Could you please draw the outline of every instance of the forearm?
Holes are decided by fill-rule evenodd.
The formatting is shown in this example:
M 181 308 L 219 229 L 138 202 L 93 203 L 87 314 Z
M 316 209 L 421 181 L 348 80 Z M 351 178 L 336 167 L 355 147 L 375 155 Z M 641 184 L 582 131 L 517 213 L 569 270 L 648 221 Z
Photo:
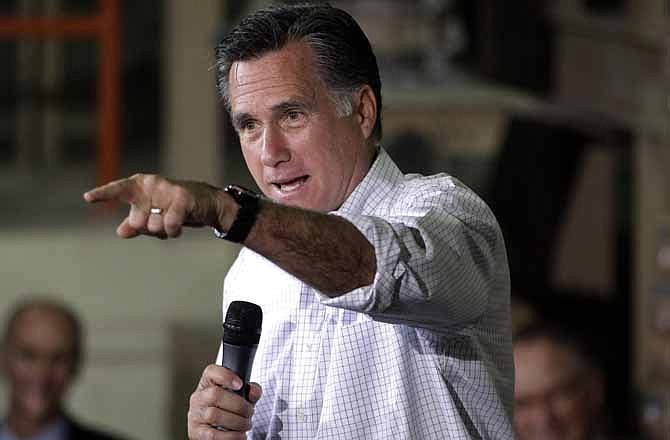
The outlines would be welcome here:
M 330 297 L 336 297 L 354 289 L 371 284 L 374 278 L 376 270 L 375 252 L 373 247 L 359 230 L 346 220 L 337 216 L 285 206 L 263 200 L 255 223 L 244 243 L 245 246 L 269 259 L 283 269 Z

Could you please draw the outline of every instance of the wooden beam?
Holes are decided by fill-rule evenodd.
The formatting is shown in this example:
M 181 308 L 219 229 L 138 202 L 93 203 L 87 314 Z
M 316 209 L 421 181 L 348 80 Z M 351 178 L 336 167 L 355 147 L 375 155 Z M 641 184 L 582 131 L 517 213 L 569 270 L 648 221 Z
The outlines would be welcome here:
M 96 37 L 100 34 L 102 26 L 99 17 L 86 17 L 70 19 L 64 18 L 18 18 L 0 17 L 0 38 L 5 39 L 15 39 L 20 37 L 45 38 L 89 38 Z

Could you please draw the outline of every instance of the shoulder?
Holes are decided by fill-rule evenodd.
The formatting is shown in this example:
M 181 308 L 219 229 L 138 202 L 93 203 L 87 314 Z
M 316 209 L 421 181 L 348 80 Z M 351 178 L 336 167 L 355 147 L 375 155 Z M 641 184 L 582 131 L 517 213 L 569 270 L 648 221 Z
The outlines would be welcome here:
M 445 173 L 425 176 L 420 174 L 408 174 L 404 175 L 404 179 L 399 183 L 399 188 L 403 194 L 411 196 L 422 196 L 427 197 L 444 195 L 455 191 L 460 188 L 467 189 L 457 178 Z
M 458 179 L 450 175 L 443 173 L 429 176 L 407 174 L 403 182 L 399 183 L 395 195 L 389 205 L 389 215 L 394 218 L 401 218 L 403 223 L 438 230 L 446 225 L 458 224 L 468 229 L 496 237 L 500 236 L 500 228 L 494 214 L 483 199 Z
M 394 201 L 397 208 L 407 207 L 428 209 L 438 207 L 451 211 L 481 209 L 486 203 L 472 190 L 455 177 L 444 173 L 427 176 L 415 174 L 408 174 L 398 186 L 395 194 Z
M 125 438 L 114 435 L 89 426 L 86 426 L 72 420 L 68 420 L 70 431 L 69 440 L 126 440 Z

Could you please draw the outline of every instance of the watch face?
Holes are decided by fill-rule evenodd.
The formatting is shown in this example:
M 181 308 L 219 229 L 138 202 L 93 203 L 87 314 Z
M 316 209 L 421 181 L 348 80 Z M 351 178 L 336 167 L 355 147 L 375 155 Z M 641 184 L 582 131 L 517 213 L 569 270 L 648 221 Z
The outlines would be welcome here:
M 231 184 L 225 187 L 224 191 L 228 193 L 235 199 L 238 204 L 242 204 L 246 198 L 260 199 L 260 195 L 250 190 L 238 185 Z

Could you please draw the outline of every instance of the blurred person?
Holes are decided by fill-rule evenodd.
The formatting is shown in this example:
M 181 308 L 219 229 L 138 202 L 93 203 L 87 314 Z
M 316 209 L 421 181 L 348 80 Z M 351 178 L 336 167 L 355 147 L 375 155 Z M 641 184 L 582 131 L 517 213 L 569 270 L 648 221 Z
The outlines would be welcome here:
M 81 367 L 83 346 L 82 324 L 73 310 L 58 302 L 49 299 L 37 298 L 18 303 L 9 316 L 4 332 L 0 349 L 0 370 L 9 387 L 8 413 L 0 426 L 0 440 L 118 440 L 117 438 L 82 425 L 73 420 L 65 411 L 65 397 Z
M 255 12 L 240 23 L 217 45 L 217 86 L 239 138 L 246 164 L 266 198 L 234 185 L 221 189 L 207 184 L 140 174 L 88 191 L 83 197 L 89 202 L 118 200 L 130 204 L 129 214 L 116 230 L 123 239 L 144 235 L 165 238 L 179 236 L 184 226 L 210 226 L 218 237 L 244 245 L 225 279 L 224 306 L 237 299 L 259 304 L 264 312 L 263 328 L 251 376 L 253 383 L 248 401 L 230 391 L 242 388 L 241 380 L 221 365 L 208 366 L 191 398 L 188 418 L 190 440 L 249 438 L 390 439 L 507 439 L 512 437 L 513 369 L 510 322 L 509 276 L 504 243 L 497 222 L 483 201 L 455 178 L 444 174 L 427 177 L 403 174 L 381 145 L 381 85 L 376 59 L 366 35 L 348 13 L 326 5 L 279 6 Z
M 519 440 L 594 440 L 610 438 L 606 430 L 604 411 L 604 380 L 602 372 L 583 336 L 554 322 L 536 321 L 521 329 L 514 337 L 515 395 L 514 426 Z

